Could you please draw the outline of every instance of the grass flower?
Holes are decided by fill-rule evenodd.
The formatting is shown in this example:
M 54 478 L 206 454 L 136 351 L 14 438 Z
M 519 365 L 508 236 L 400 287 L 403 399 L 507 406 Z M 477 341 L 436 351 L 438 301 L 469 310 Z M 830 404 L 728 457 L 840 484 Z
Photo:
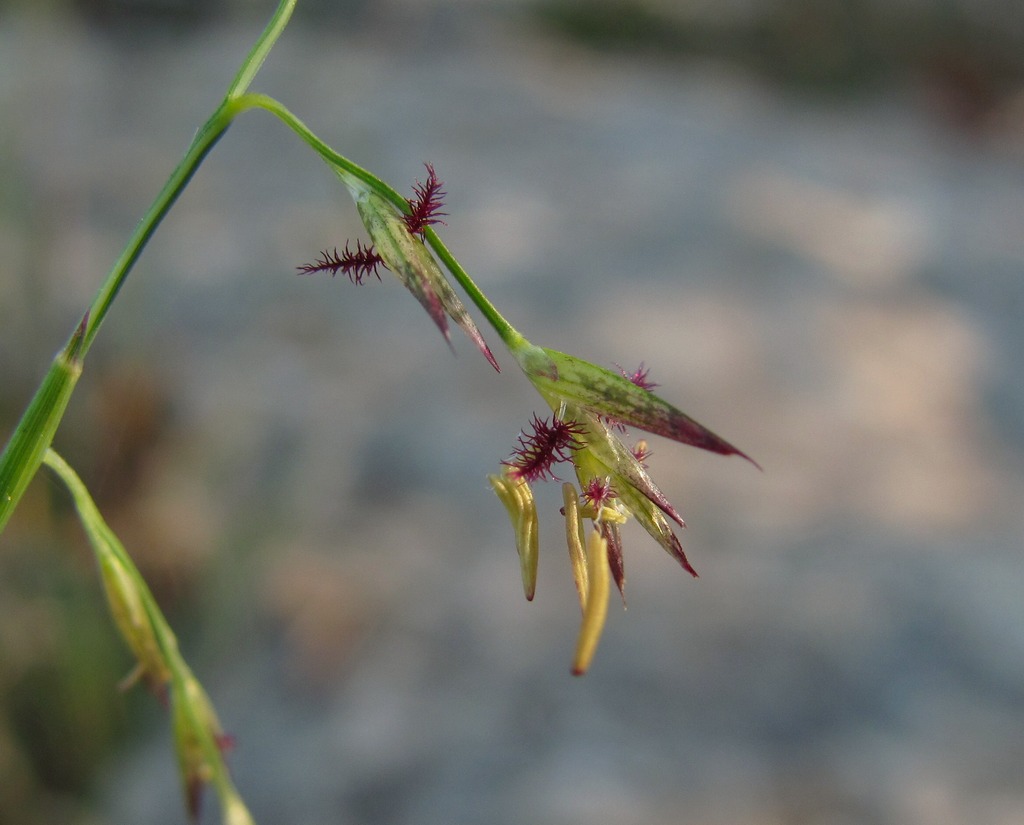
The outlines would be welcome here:
M 171 672 L 145 604 L 138 580 L 126 566 L 115 552 L 109 552 L 105 550 L 97 554 L 100 574 L 109 608 L 117 629 L 135 657 L 136 664 L 132 671 L 120 684 L 125 690 L 140 679 L 150 691 L 163 700 L 166 696 L 166 688 L 171 679 Z
M 172 731 L 187 810 L 193 822 L 199 820 L 203 790 L 207 784 L 216 781 L 218 772 L 224 770 L 222 758 L 224 752 L 233 748 L 233 737 L 224 733 L 212 704 L 201 685 L 190 673 L 183 678 L 174 682 L 172 686 Z M 211 754 L 210 742 L 214 745 Z
M 364 247 L 357 241 L 355 252 L 350 252 L 347 245 L 342 255 L 322 253 L 316 263 L 299 266 L 300 273 L 343 271 L 357 283 L 382 266 L 392 271 L 423 307 L 451 346 L 448 324 L 449 318 L 465 332 L 497 372 L 501 370 L 472 318 L 425 245 L 422 236 L 429 226 L 439 223 L 444 193 L 431 165 L 427 164 L 428 182 L 414 185 L 415 197 L 407 200 L 408 212 L 403 214 L 391 203 L 360 179 L 341 170 L 335 170 L 349 190 L 372 243 Z
M 517 551 L 520 558 L 522 577 L 525 597 L 530 602 L 534 597 L 536 584 L 538 553 L 537 512 L 531 488 L 527 480 L 507 465 L 502 474 L 488 477 L 494 492 L 506 507 L 515 530 Z
M 576 422 L 562 420 L 556 414 L 549 422 L 534 415 L 531 424 L 531 433 L 522 432 L 518 440 L 519 444 L 508 461 L 502 462 L 510 468 L 511 474 L 517 478 L 533 481 L 556 478 L 551 468 L 555 463 L 571 461 L 572 450 L 583 446 L 576 437 L 583 434 L 583 430 Z
M 322 251 L 314 263 L 301 265 L 296 268 L 300 274 L 315 274 L 329 271 L 333 278 L 339 270 L 347 275 L 352 283 L 361 285 L 364 278 L 372 274 L 381 280 L 378 267 L 387 265 L 371 244 L 364 247 L 358 239 L 355 250 L 350 250 L 348 242 L 340 255 L 335 247 L 332 252 Z
M 690 574 L 697 575 L 670 523 L 685 527 L 682 517 L 652 480 L 645 463 L 651 454 L 644 439 L 629 447 L 623 441 L 627 427 L 633 427 L 722 455 L 739 455 L 759 467 L 750 457 L 651 391 L 654 385 L 643 365 L 634 372 L 615 372 L 567 354 L 523 342 L 511 349 L 523 370 L 555 415 L 550 420 L 534 415 L 529 433 L 522 433 L 501 477 L 491 476 L 492 484 L 517 524 L 518 511 L 509 506 L 509 486 L 515 483 L 518 499 L 528 499 L 535 520 L 531 483 L 556 478 L 551 468 L 558 463 L 571 463 L 579 486 L 569 483 L 562 485 L 567 544 L 583 617 L 572 667 L 573 674 L 580 675 L 588 669 L 604 625 L 611 579 L 623 595 L 625 578 L 620 526 L 633 518 Z M 531 581 L 528 598 L 532 598 L 535 585 L 536 556 L 534 551 Z M 585 520 L 593 524 L 589 536 L 585 536 Z
M 413 187 L 415 197 L 406 200 L 410 209 L 403 219 L 409 232 L 413 234 L 422 236 L 427 226 L 445 223 L 439 218 L 448 214 L 441 211 L 443 200 L 447 194 L 442 188 L 443 182 L 438 180 L 433 166 L 429 163 L 424 163 L 427 170 L 427 180 L 424 184 L 417 180 Z

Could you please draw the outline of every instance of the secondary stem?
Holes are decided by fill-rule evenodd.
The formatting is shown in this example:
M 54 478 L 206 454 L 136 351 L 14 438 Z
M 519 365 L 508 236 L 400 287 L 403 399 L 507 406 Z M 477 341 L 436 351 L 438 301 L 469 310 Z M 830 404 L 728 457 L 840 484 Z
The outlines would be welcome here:
M 253 108 L 262 109 L 274 115 L 298 135 L 332 167 L 336 167 L 362 181 L 371 189 L 403 211 L 408 211 L 408 204 L 405 198 L 384 181 L 337 152 L 323 141 L 299 118 L 278 100 L 263 94 L 250 93 L 239 97 L 231 101 L 230 106 L 234 115 Z

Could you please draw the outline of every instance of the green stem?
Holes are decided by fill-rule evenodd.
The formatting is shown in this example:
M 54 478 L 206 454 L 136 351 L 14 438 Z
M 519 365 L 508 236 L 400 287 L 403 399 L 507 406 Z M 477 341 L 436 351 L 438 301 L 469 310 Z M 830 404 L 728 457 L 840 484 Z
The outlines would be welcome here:
M 292 130 L 330 165 L 343 171 L 362 181 L 371 189 L 403 211 L 408 211 L 408 203 L 396 190 L 384 181 L 337 152 L 323 141 L 299 118 L 284 105 L 274 98 L 261 94 L 251 93 L 240 96 L 231 102 L 231 106 L 239 113 L 251 109 L 262 109 L 274 115 Z
M 38 469 L 60 422 L 82 371 L 80 352 L 87 318 L 83 319 L 64 350 L 57 354 L 49 370 L 0 457 L 0 532 L 2 532 L 16 506 Z
M 463 289 L 494 329 L 508 349 L 514 354 L 530 345 L 526 338 L 519 333 L 500 313 L 479 288 L 447 248 L 432 227 L 427 227 L 424 235 L 427 242 L 459 283 Z
M 228 88 L 226 95 L 226 99 L 234 98 L 245 93 L 272 48 L 288 23 L 294 9 L 297 0 L 280 0 L 279 4 L 267 25 L 243 62 L 236 76 Z
M 59 354 L 35 394 L 0 456 L 0 533 L 5 526 L 26 488 L 35 474 L 63 416 L 82 367 L 82 362 L 111 306 L 143 249 L 204 159 L 227 129 L 237 111 L 232 102 L 243 95 L 291 16 L 296 0 L 281 0 L 270 21 L 243 62 L 221 103 L 197 133 L 182 159 L 138 225 L 103 283 L 81 323 L 72 333 L 63 352 Z

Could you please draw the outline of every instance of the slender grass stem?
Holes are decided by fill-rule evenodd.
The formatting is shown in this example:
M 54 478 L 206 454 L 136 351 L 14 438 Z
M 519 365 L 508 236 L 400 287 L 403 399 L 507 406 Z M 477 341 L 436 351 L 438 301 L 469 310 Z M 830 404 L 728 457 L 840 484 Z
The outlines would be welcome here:
M 80 349 L 87 319 L 83 318 L 65 349 L 58 353 L 0 457 L 0 533 L 8 521 L 21 497 L 37 471 L 60 423 L 82 371 Z
M 384 181 L 337 152 L 323 141 L 299 118 L 278 100 L 263 94 L 250 93 L 239 97 L 231 101 L 230 106 L 237 113 L 251 109 L 262 109 L 274 115 L 292 130 L 331 166 L 340 169 L 365 183 L 368 187 L 393 204 L 399 210 L 408 211 L 408 201 L 392 187 Z
M 245 93 L 248 89 L 267 56 L 288 23 L 294 9 L 297 0 L 280 0 L 279 4 L 267 25 L 251 49 L 226 93 L 226 99 L 234 98 Z
M 271 19 L 243 62 L 220 104 L 196 134 L 183 157 L 135 229 L 97 293 L 81 324 L 73 331 L 64 350 L 57 357 L 41 383 L 0 456 L 0 533 L 5 526 L 25 490 L 37 471 L 61 421 L 82 368 L 82 362 L 129 273 L 149 240 L 212 148 L 224 134 L 238 110 L 232 102 L 243 95 L 291 16 L 296 0 L 281 0 Z
M 529 346 L 529 342 L 507 321 L 479 288 L 447 248 L 433 228 L 428 227 L 424 234 L 426 241 L 458 282 L 469 297 L 489 322 L 506 346 L 513 354 L 525 346 Z

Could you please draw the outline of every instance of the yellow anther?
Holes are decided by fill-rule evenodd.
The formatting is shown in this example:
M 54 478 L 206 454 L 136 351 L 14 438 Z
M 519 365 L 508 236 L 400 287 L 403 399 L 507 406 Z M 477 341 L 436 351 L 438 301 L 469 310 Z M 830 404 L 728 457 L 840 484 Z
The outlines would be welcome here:
M 570 560 L 581 607 L 581 611 L 585 611 L 589 585 L 586 554 L 584 547 L 584 531 L 579 504 L 579 495 L 573 484 L 566 482 L 563 486 L 563 494 L 566 536 Z
M 586 604 L 578 638 L 572 669 L 573 675 L 581 675 L 586 672 L 595 652 L 605 623 L 610 587 L 610 574 L 608 560 L 607 541 L 595 530 L 590 534 L 587 544 L 587 569 L 589 576 L 589 583 Z
M 526 600 L 533 600 L 535 592 L 538 560 L 537 512 L 531 488 L 526 480 L 512 473 L 507 469 L 500 475 L 489 475 L 488 479 L 495 493 L 506 507 L 515 532 L 517 552 L 520 558 L 521 572 Z

